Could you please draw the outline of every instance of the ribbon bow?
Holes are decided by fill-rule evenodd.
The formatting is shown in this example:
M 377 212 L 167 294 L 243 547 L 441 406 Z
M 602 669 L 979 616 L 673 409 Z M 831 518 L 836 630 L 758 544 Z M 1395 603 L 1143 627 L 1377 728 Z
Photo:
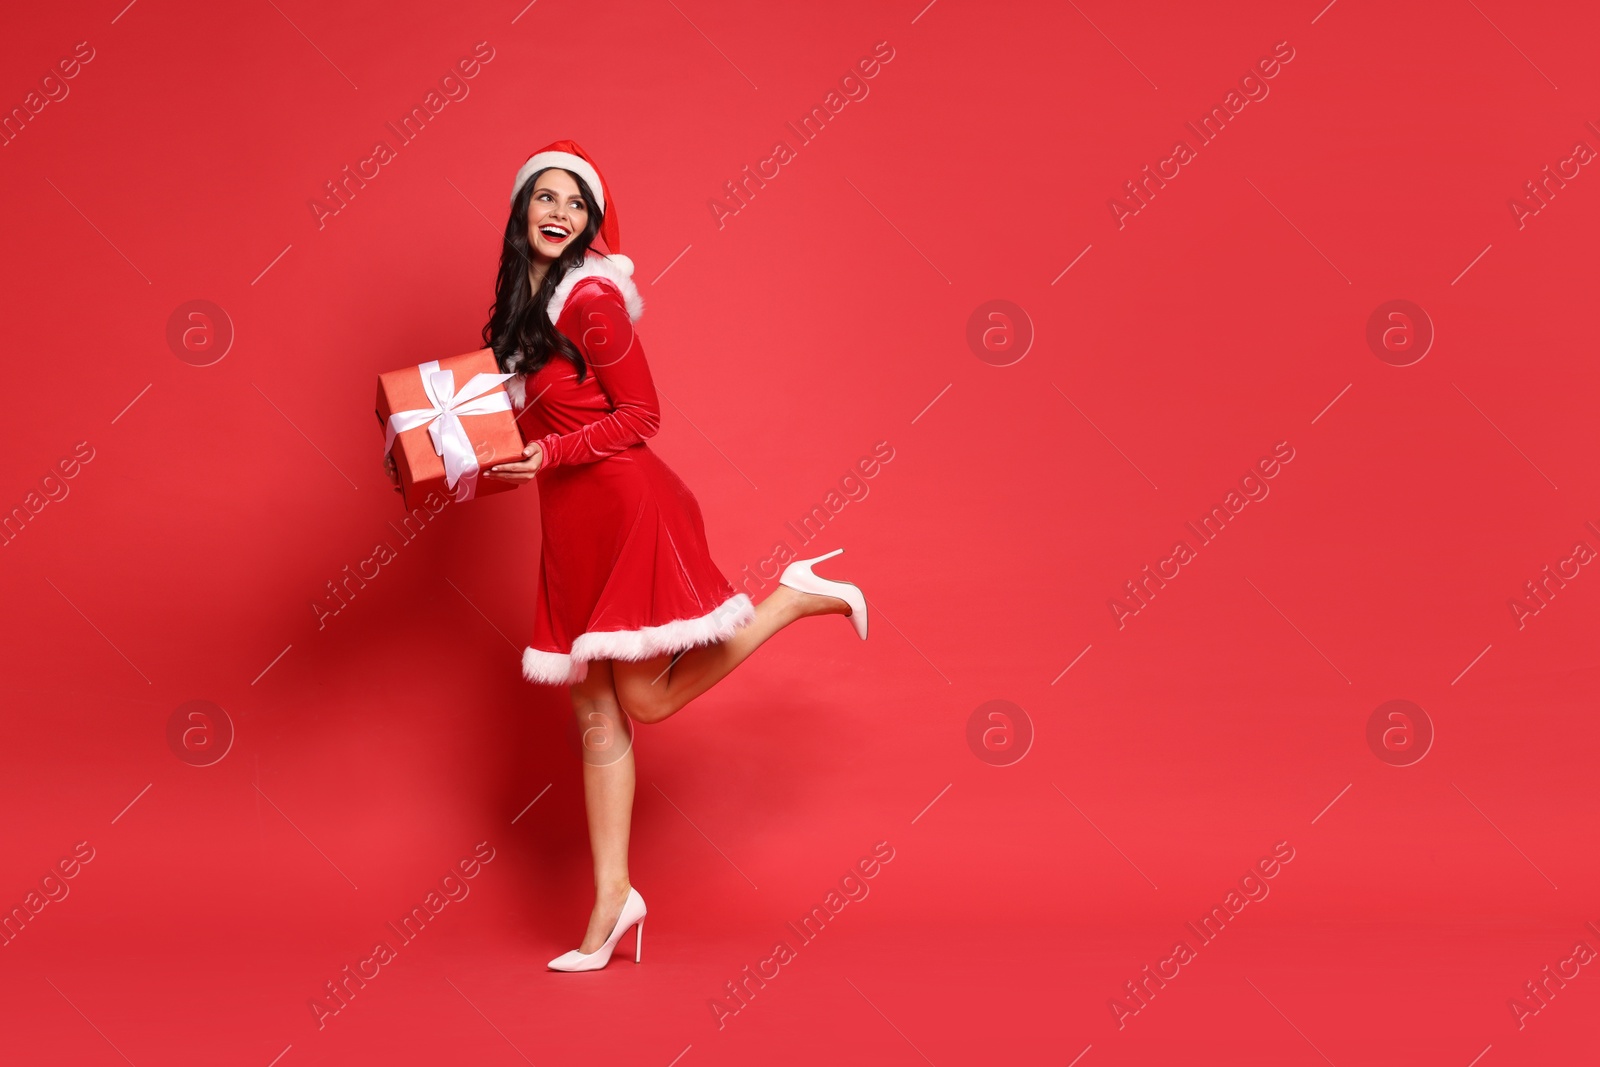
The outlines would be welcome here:
M 418 366 L 424 390 L 431 406 L 392 413 L 386 424 L 385 455 L 391 452 L 396 434 L 427 424 L 435 452 L 444 460 L 447 487 L 454 491 L 454 500 L 462 502 L 474 498 L 480 468 L 475 451 L 459 417 L 512 410 L 509 395 L 503 390 L 490 392 L 513 375 L 480 373 L 473 376 L 460 391 L 456 391 L 453 371 L 440 369 L 439 361 L 431 361 Z

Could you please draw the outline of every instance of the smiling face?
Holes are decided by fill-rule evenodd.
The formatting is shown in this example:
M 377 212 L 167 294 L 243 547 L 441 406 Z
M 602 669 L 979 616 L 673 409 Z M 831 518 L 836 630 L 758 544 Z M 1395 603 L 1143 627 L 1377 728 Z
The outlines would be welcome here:
M 551 168 L 533 179 L 535 186 L 528 208 L 528 237 L 531 250 L 542 259 L 554 260 L 585 230 L 589 216 L 589 206 L 582 195 L 576 180 L 565 170 Z

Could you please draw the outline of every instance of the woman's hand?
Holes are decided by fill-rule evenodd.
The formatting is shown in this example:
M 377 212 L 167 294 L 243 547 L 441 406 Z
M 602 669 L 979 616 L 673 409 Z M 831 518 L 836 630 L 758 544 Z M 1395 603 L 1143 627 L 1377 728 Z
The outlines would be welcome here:
M 385 470 L 393 485 L 394 492 L 403 492 L 394 458 L 392 453 L 385 453 L 384 460 Z
M 487 469 L 483 473 L 488 476 L 519 484 L 532 480 L 542 464 L 542 450 L 538 442 L 528 442 L 523 451 L 524 460 L 498 464 Z

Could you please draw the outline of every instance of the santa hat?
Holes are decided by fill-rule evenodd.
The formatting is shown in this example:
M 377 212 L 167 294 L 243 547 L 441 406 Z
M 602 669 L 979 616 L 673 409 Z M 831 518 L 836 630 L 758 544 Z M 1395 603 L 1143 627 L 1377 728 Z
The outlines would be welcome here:
M 603 216 L 599 236 L 609 253 L 620 260 L 620 241 L 619 224 L 615 201 L 596 164 L 574 140 L 559 140 L 532 154 L 517 172 L 511 196 L 513 204 L 524 186 L 538 172 L 551 167 L 563 169 L 581 177 L 589 187 Z

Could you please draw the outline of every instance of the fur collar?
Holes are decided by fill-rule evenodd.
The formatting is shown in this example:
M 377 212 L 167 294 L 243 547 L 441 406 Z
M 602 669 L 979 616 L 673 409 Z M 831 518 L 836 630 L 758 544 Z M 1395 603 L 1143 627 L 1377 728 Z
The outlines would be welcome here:
M 643 313 L 644 304 L 631 277 L 635 266 L 629 257 L 618 254 L 606 256 L 590 249 L 584 263 L 568 271 L 557 287 L 547 307 L 547 313 L 552 323 L 557 322 L 571 293 L 578 283 L 586 278 L 597 277 L 612 283 L 621 294 L 630 320 L 637 322 Z
M 570 270 L 558 285 L 547 307 L 547 315 L 552 323 L 557 322 L 573 290 L 584 279 L 597 277 L 609 282 L 619 291 L 631 321 L 637 322 L 643 313 L 644 304 L 631 277 L 635 266 L 629 257 L 619 254 L 607 256 L 590 249 L 583 264 Z M 517 373 L 504 384 L 516 410 L 520 411 L 526 404 L 525 376 Z

